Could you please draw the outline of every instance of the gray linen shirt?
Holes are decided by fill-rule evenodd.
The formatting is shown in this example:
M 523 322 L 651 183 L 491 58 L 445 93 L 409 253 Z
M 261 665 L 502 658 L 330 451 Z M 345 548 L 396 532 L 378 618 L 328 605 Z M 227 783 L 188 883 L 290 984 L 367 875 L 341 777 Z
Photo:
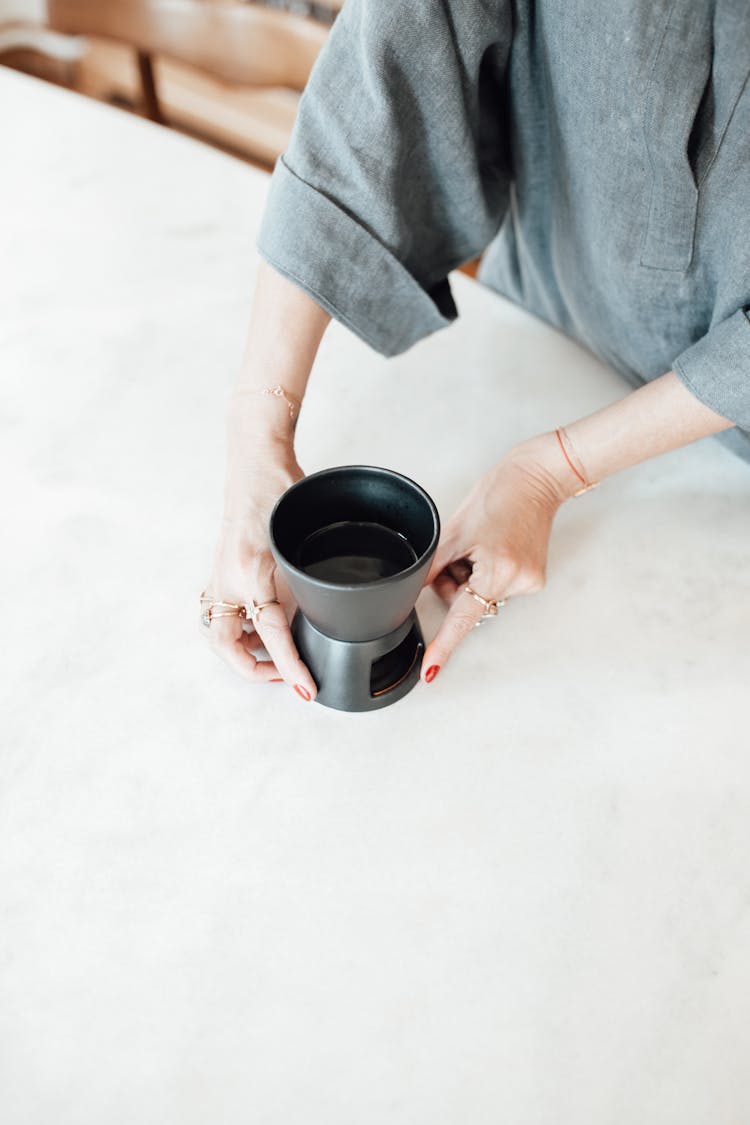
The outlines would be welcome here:
M 286 151 L 275 164 L 256 246 L 261 255 L 383 356 L 397 355 L 458 316 L 447 274 L 469 258 L 483 255 L 477 279 L 586 345 L 637 386 L 672 369 L 695 396 L 740 427 L 721 438 L 750 460 L 750 2 L 735 0 L 347 0 L 311 72 Z

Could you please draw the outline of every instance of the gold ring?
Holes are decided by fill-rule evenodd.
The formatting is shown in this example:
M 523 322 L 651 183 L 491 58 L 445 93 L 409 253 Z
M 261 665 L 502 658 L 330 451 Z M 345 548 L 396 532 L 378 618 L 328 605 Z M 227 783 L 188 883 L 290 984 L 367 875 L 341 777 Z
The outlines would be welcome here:
M 258 604 L 257 605 L 252 598 L 244 608 L 245 612 L 245 616 L 255 624 L 262 610 L 273 605 L 281 605 L 277 598 Z
M 240 604 L 221 600 L 215 600 L 204 591 L 200 594 L 201 614 L 201 622 L 208 629 L 212 620 L 217 618 L 234 616 L 244 619 L 246 615 L 245 607 Z
M 484 607 L 484 612 L 479 620 L 475 623 L 475 627 L 481 625 L 487 618 L 497 616 L 498 608 L 506 605 L 506 599 L 500 599 L 498 600 L 485 598 L 469 585 L 464 588 L 464 592 L 467 593 Z
M 211 621 L 218 618 L 234 616 L 244 619 L 249 619 L 255 624 L 262 610 L 272 605 L 280 605 L 279 599 L 272 599 L 259 604 L 252 599 L 245 605 L 212 598 L 203 590 L 200 595 L 201 613 L 201 621 L 206 628 L 210 627 Z

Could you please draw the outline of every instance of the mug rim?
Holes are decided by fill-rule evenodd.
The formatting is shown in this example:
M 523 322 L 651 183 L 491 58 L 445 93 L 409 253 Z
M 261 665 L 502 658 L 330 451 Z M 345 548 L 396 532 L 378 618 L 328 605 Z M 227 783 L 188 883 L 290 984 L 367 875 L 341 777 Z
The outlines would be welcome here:
M 268 523 L 269 540 L 278 565 L 281 558 L 285 567 L 308 582 L 323 589 L 356 591 L 373 589 L 415 573 L 423 566 L 426 558 L 434 553 L 437 548 L 441 530 L 439 514 L 435 503 L 423 487 L 411 478 L 395 470 L 380 466 L 360 464 L 334 466 L 306 475 L 287 488 L 277 500 L 272 510 Z M 279 508 L 289 495 L 317 478 L 340 475 L 354 471 L 372 473 L 383 476 L 389 476 L 409 485 L 422 497 L 431 513 L 434 527 L 433 534 L 427 547 L 410 566 L 390 576 L 359 583 L 337 583 L 315 577 L 290 562 L 277 543 L 274 533 L 274 524 Z

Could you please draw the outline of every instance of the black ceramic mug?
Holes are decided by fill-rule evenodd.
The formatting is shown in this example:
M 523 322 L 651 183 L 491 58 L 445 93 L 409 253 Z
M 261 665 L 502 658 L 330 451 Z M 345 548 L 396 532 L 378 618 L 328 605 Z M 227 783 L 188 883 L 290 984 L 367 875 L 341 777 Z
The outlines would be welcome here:
M 389 469 L 370 466 L 341 466 L 313 474 L 292 485 L 277 502 L 270 519 L 270 544 L 277 563 L 300 608 L 291 626 L 296 643 L 318 686 L 318 701 L 344 710 L 368 710 L 387 705 L 406 694 L 419 678 L 418 658 L 424 646 L 414 607 L 437 547 L 440 529 L 438 512 L 430 496 L 412 480 Z

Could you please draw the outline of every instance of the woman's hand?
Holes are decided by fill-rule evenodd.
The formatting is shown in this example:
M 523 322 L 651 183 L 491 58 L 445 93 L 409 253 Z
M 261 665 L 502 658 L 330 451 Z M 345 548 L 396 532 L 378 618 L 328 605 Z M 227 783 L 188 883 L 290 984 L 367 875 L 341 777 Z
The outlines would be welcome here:
M 300 407 L 318 346 L 331 317 L 307 292 L 260 258 L 245 352 L 230 404 L 227 422 L 228 458 L 223 519 L 207 593 L 217 600 L 256 606 L 277 599 L 276 569 L 269 543 L 268 521 L 276 501 L 285 490 L 303 475 L 294 453 L 294 433 L 298 411 L 290 411 L 290 402 Z M 316 685 L 296 650 L 284 610 L 280 605 L 269 605 L 258 614 L 254 623 L 238 617 L 216 617 L 207 631 L 217 652 L 250 682 L 287 681 L 305 701 L 316 697 Z M 256 653 L 264 646 L 272 660 L 258 660 Z
M 304 475 L 295 457 L 291 440 L 262 437 L 251 438 L 247 426 L 242 431 L 242 473 L 234 471 L 227 484 L 225 507 L 211 574 L 206 590 L 214 599 L 245 605 L 272 602 L 278 598 L 275 561 L 270 549 L 268 533 L 269 518 L 277 500 L 286 489 Z M 211 623 L 207 632 L 214 650 L 246 679 L 254 683 L 286 681 L 307 702 L 316 696 L 316 685 L 295 648 L 284 607 L 279 604 L 265 607 L 253 623 L 237 616 L 217 617 Z M 271 660 L 259 659 L 258 652 L 264 647 Z
M 568 453 L 553 431 L 520 444 L 480 481 L 445 528 L 426 582 L 452 607 L 423 659 L 421 676 L 428 684 L 483 614 L 483 606 L 464 591 L 467 583 L 484 598 L 495 600 L 539 591 L 545 583 L 548 542 L 554 517 L 562 502 L 581 490 L 581 482 L 600 482 L 613 473 L 696 440 L 731 428 L 735 424 L 706 406 L 689 391 L 674 372 L 668 372 L 616 402 L 565 427 Z M 569 454 L 574 451 L 579 468 L 574 468 Z
M 484 606 L 464 591 L 467 584 L 484 599 L 497 600 L 539 592 L 545 584 L 549 536 L 556 511 L 580 484 L 572 475 L 569 481 L 556 463 L 559 457 L 555 434 L 546 434 L 517 446 L 476 484 L 464 502 L 445 527 L 426 581 L 451 608 L 433 641 L 427 646 L 422 665 L 422 680 L 431 682 L 462 640 L 483 616 Z

